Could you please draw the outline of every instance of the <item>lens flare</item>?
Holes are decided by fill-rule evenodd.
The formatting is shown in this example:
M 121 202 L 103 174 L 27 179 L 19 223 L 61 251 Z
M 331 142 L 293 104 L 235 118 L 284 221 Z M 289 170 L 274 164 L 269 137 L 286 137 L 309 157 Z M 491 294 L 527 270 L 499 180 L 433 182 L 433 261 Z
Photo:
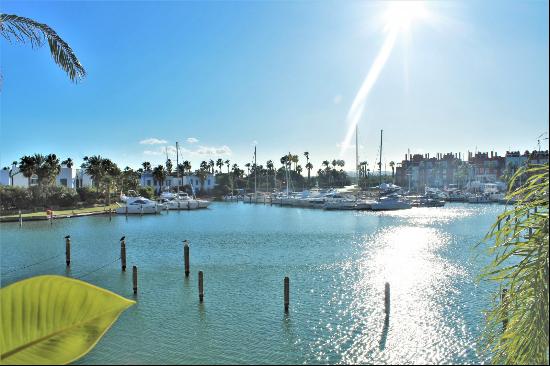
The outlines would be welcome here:
M 424 2 L 418 1 L 396 1 L 390 3 L 387 9 L 382 15 L 384 22 L 387 35 L 381 48 L 366 76 L 357 94 L 354 99 L 346 118 L 348 129 L 344 140 L 341 145 L 340 156 L 342 157 L 350 146 L 351 141 L 356 127 L 363 114 L 367 98 L 370 92 L 377 80 L 392 51 L 399 33 L 404 31 L 408 31 L 412 23 L 417 20 L 426 19 L 430 16 Z

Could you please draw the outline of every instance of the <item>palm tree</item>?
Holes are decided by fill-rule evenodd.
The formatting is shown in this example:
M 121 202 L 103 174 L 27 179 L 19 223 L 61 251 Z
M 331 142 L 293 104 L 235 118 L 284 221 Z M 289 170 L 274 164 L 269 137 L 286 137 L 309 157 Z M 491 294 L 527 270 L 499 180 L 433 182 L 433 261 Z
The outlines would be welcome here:
M 250 163 L 246 163 L 245 166 L 247 169 L 247 176 L 250 175 L 250 169 L 251 165 Z
M 145 161 L 145 162 L 142 163 L 143 170 L 146 172 L 150 172 L 152 167 L 150 162 Z
M 100 182 L 103 176 L 102 162 L 103 158 L 99 155 L 95 156 L 88 157 L 88 156 L 84 157 L 84 161 L 83 166 L 85 173 L 91 177 L 93 182 L 96 187 L 96 191 L 99 192 Z
M 297 162 L 298 164 L 299 159 L 298 155 L 291 155 L 290 160 L 293 164 L 294 162 L 294 169 L 296 172 L 297 166 Z
M 495 301 L 486 318 L 487 322 L 484 337 L 486 349 L 494 364 L 549 364 L 549 238 L 549 165 L 547 164 L 527 166 L 519 169 L 510 181 L 507 199 L 511 200 L 516 199 L 517 203 L 510 209 L 501 214 L 485 238 L 493 243 L 489 252 L 495 256 L 493 262 L 485 268 L 482 279 L 499 283 L 501 291 L 495 295 Z M 528 178 L 516 189 L 515 184 L 522 176 Z
M 209 169 L 210 167 L 211 174 L 214 174 L 214 171 L 215 163 L 211 158 L 208 163 Z
M 167 173 L 163 165 L 159 165 L 153 169 L 152 174 L 156 182 L 159 184 L 160 188 L 162 188 L 164 182 L 166 177 L 166 173 Z
M 28 179 L 28 185 L 30 188 L 31 184 L 31 179 L 34 174 L 35 174 L 36 170 L 36 166 L 35 161 L 32 156 L 24 156 L 20 158 L 19 166 L 19 170 L 23 175 L 25 177 Z
M 268 183 L 269 181 L 269 179 L 274 170 L 274 164 L 272 160 L 268 160 L 266 163 L 267 172 L 268 178 Z M 268 191 L 269 189 L 269 183 L 268 184 Z M 273 184 L 275 187 L 275 182 Z
M 305 166 L 308 171 L 308 186 L 310 183 L 310 172 L 313 168 L 313 167 L 312 163 L 308 162 L 307 163 Z
M 395 173 L 395 163 L 396 162 L 392 161 L 391 160 L 389 164 L 392 170 L 392 183 L 395 183 L 394 179 Z
M 228 171 L 228 175 L 229 174 L 230 164 L 230 160 L 225 160 L 225 162 L 224 162 L 227 167 Z
M 61 164 L 66 166 L 68 168 L 72 168 L 73 164 L 73 162 L 71 158 L 70 157 L 65 160 L 61 162 Z
M 171 159 L 167 159 L 166 162 L 166 169 L 167 175 L 171 175 L 172 173 L 173 165 Z
M 183 163 L 183 165 L 184 169 L 187 171 L 187 174 L 191 173 L 191 162 L 189 160 L 185 160 Z
M 0 33 L 4 38 L 10 42 L 15 41 L 21 43 L 29 42 L 32 47 L 40 47 L 47 42 L 54 61 L 60 68 L 66 72 L 71 81 L 76 82 L 81 80 L 86 76 L 86 72 L 71 48 L 57 33 L 46 24 L 40 23 L 28 18 L 7 14 L 0 14 Z
M 222 171 L 222 169 L 224 165 L 224 161 L 220 158 L 218 158 L 216 162 L 216 165 L 219 169 L 220 174 Z

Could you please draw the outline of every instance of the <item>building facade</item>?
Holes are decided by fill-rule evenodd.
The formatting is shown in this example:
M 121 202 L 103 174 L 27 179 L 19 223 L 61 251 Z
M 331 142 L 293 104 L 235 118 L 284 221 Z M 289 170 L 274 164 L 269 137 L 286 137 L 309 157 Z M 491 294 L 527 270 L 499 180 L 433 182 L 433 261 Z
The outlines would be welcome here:
M 199 192 L 201 189 L 207 191 L 207 192 L 214 188 L 215 184 L 215 176 L 212 174 L 208 174 L 205 178 L 203 183 L 197 175 L 188 175 L 180 177 L 172 176 L 167 176 L 163 182 L 160 182 L 156 180 L 151 172 L 143 172 L 141 175 L 140 185 L 143 187 L 153 187 L 156 192 L 168 190 L 178 186 L 178 180 L 180 187 L 190 185 L 195 192 Z

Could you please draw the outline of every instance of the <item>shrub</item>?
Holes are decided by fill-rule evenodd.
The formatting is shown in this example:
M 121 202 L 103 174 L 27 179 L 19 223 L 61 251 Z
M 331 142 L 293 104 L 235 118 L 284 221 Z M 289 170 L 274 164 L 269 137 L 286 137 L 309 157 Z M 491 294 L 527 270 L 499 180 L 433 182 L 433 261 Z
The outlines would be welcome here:
M 153 187 L 149 186 L 145 187 L 140 187 L 138 192 L 140 196 L 150 199 L 154 198 L 155 194 Z

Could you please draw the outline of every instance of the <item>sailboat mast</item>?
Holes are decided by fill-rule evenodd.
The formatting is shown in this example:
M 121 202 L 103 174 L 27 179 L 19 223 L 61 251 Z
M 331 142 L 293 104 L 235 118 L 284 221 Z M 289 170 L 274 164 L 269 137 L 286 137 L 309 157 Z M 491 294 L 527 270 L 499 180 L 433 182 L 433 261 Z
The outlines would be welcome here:
M 176 171 L 177 183 L 177 187 L 178 199 L 179 197 L 179 189 L 180 185 L 179 172 L 179 150 L 178 143 L 176 140 Z
M 256 200 L 257 193 L 256 195 L 257 185 L 257 170 L 258 172 L 257 165 L 257 154 L 256 147 L 255 145 L 254 156 L 254 193 L 254 197 Z
M 359 185 L 359 162 L 358 143 L 358 125 L 356 125 L 355 133 L 356 135 L 356 171 L 357 185 Z
M 382 158 L 383 136 L 383 130 L 381 130 L 380 139 L 380 147 L 379 168 L 379 172 L 380 186 L 382 183 L 382 172 L 381 174 L 382 168 Z

